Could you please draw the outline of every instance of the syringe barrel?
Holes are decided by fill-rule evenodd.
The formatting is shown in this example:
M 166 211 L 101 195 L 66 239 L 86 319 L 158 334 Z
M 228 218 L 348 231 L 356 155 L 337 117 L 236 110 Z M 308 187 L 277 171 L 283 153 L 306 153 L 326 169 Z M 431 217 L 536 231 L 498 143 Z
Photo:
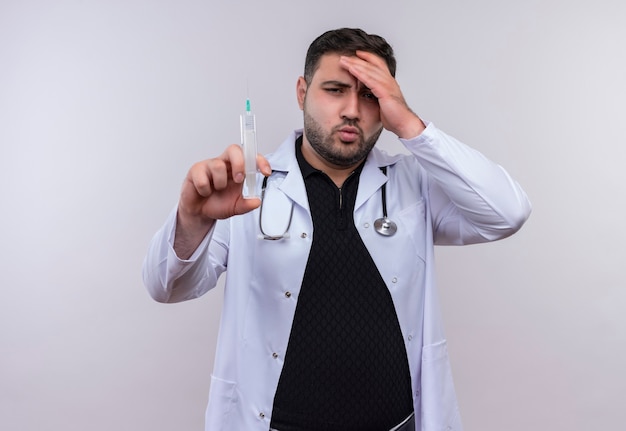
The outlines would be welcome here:
M 241 115 L 241 135 L 244 158 L 246 179 L 243 194 L 244 198 L 251 198 L 260 197 L 256 189 L 256 178 L 257 168 L 256 161 L 257 151 L 256 132 L 255 115 L 248 111 Z

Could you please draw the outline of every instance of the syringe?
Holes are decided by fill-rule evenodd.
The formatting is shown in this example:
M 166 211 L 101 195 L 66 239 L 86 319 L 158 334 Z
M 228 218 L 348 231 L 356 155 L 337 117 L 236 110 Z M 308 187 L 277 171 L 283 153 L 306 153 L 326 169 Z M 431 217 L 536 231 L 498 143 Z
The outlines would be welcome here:
M 256 125 L 255 116 L 251 111 L 250 100 L 246 99 L 246 112 L 240 116 L 241 128 L 241 140 L 244 154 L 245 170 L 245 186 L 243 190 L 243 198 L 259 198 L 256 188 L 257 167 L 256 162 L 257 151 L 256 132 Z

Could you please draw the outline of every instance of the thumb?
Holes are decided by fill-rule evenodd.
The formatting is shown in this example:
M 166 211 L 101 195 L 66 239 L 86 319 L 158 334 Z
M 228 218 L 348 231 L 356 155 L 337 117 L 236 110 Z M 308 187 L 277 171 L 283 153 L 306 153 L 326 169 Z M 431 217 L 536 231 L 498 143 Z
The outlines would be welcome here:
M 246 198 L 240 197 L 237 201 L 235 205 L 235 215 L 239 215 L 247 213 L 257 208 L 261 205 L 261 199 L 257 197 L 251 198 Z

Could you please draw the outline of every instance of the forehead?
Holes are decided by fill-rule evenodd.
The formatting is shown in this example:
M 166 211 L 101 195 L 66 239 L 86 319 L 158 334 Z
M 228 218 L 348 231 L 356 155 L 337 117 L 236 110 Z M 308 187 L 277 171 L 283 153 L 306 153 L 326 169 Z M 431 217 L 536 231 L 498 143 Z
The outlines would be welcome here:
M 342 79 L 345 80 L 355 79 L 347 70 L 340 65 L 340 59 L 341 55 L 336 53 L 329 53 L 321 56 L 318 62 L 318 64 L 312 77 L 312 81 L 319 81 L 323 82 L 331 79 L 336 80 Z

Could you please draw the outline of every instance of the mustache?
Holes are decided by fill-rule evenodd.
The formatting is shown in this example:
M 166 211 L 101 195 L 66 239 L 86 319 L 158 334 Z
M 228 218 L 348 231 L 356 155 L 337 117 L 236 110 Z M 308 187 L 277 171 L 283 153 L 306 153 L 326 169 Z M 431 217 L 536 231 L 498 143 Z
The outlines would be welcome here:
M 364 136 L 364 132 L 363 131 L 356 120 L 353 120 L 345 119 L 342 123 L 334 127 L 333 128 L 333 132 L 336 132 L 340 130 L 345 127 L 352 127 L 357 129 L 360 136 Z

